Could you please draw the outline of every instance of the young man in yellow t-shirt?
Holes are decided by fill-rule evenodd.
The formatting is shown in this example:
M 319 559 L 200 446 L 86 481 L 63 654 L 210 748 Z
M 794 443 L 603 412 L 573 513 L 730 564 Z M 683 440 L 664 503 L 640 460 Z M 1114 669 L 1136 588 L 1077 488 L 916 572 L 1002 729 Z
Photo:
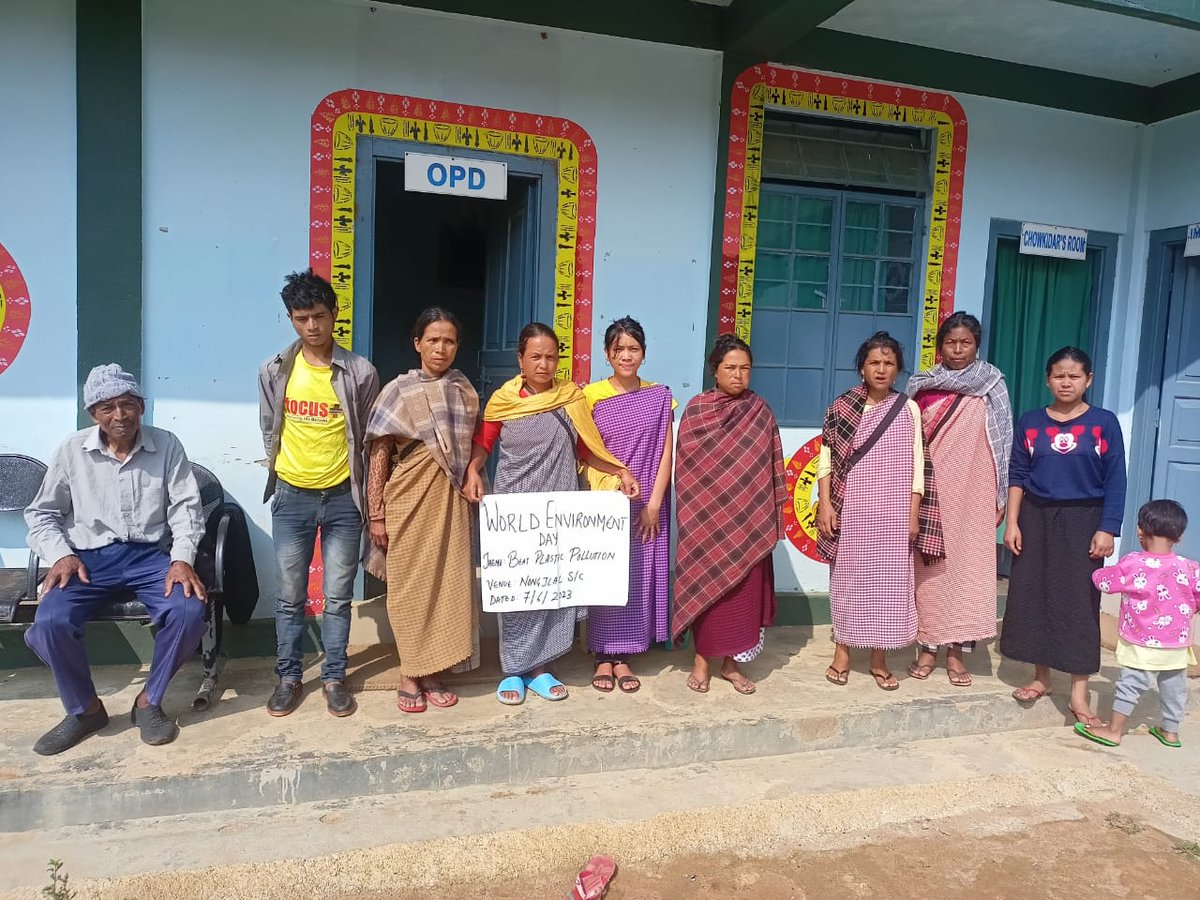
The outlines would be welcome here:
M 318 528 L 321 536 L 325 606 L 320 629 L 325 653 L 321 674 L 328 711 L 335 716 L 350 716 L 356 704 L 344 685 L 351 598 L 361 556 L 364 516 L 365 452 L 363 434 L 379 388 L 378 373 L 369 361 L 340 347 L 333 339 L 337 325 L 337 298 L 329 282 L 309 270 L 288 275 L 281 296 L 298 340 L 281 353 L 265 361 L 259 372 L 260 420 L 270 471 L 264 501 L 273 496 L 272 525 L 278 580 L 276 619 L 279 684 L 266 705 L 271 716 L 286 716 L 298 706 L 301 696 L 303 631 L 309 572 Z

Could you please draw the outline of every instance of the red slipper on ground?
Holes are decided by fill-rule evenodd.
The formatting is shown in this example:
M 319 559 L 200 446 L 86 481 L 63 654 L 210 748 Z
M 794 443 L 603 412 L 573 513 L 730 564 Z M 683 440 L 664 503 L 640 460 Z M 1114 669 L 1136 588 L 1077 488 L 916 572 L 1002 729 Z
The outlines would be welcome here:
M 604 855 L 594 855 L 589 861 L 583 870 L 578 874 L 575 886 L 568 896 L 573 900 L 598 900 L 604 896 L 610 883 L 616 872 L 617 866 L 612 857 Z

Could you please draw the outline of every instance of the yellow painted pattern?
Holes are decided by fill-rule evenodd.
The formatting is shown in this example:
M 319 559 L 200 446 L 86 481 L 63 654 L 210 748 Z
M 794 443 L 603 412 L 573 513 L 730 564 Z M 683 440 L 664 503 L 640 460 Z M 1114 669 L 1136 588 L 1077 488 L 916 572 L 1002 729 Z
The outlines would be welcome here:
M 950 198 L 950 175 L 954 142 L 954 124 L 949 115 L 940 111 L 814 92 L 769 86 L 761 82 L 751 87 L 748 125 L 734 330 L 738 337 L 750 342 L 765 115 L 765 107 L 771 106 L 829 116 L 875 120 L 892 124 L 899 123 L 936 130 L 935 167 L 923 299 L 920 368 L 930 368 L 935 364 L 937 331 L 941 301 L 942 268 L 945 255 L 946 223 Z

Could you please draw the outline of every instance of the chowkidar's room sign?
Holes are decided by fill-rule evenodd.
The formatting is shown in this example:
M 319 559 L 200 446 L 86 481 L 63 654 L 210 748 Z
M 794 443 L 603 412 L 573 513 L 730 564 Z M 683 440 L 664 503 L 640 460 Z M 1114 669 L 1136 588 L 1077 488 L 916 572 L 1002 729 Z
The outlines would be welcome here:
M 629 560 L 631 516 L 629 500 L 617 491 L 571 491 L 486 495 L 480 503 L 482 610 L 491 613 L 556 609 L 571 606 L 625 606 L 628 600 Z

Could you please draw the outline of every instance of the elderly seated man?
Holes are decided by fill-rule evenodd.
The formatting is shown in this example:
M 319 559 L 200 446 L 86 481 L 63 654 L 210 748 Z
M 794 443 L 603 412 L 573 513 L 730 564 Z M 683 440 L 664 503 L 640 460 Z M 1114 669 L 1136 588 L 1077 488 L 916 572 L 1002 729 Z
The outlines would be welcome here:
M 179 731 L 160 706 L 169 680 L 198 646 L 205 628 L 205 591 L 192 566 L 204 529 L 198 486 L 180 441 L 170 432 L 143 424 L 144 396 L 134 377 L 114 363 L 93 368 L 84 385 L 84 404 L 96 425 L 71 434 L 58 448 L 36 498 L 25 512 L 31 548 L 51 566 L 43 584 L 43 595 L 34 622 L 25 635 L 26 643 L 52 670 L 67 716 L 37 741 L 33 751 L 46 756 L 60 753 L 107 725 L 108 716 L 93 684 L 83 642 L 83 627 L 115 590 L 132 589 L 158 627 L 148 681 L 136 699 L 130 716 L 145 743 L 156 745 L 172 742 Z

